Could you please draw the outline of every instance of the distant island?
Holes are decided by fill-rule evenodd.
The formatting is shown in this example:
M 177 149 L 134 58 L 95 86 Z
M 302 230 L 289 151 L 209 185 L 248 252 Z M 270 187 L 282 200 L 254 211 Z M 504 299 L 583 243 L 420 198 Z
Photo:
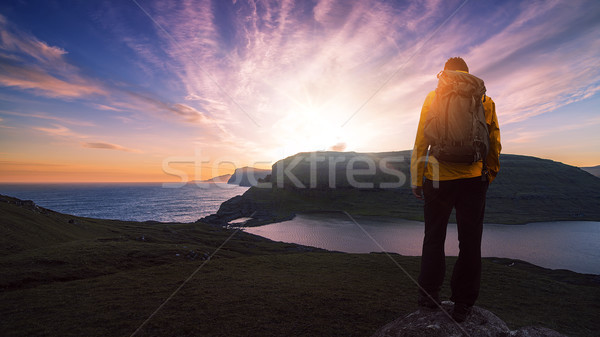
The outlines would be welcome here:
M 296 213 L 321 211 L 345 211 L 358 215 L 386 216 L 423 221 L 422 202 L 413 197 L 410 188 L 410 163 L 411 151 L 374 153 L 338 152 L 315 152 L 299 153 L 276 162 L 260 186 L 253 186 L 241 196 L 237 196 L 223 203 L 217 213 L 199 220 L 216 224 L 225 224 L 234 219 L 253 216 L 247 225 L 259 225 L 291 219 Z M 600 221 L 600 179 L 580 168 L 545 159 L 521 155 L 501 154 L 501 170 L 488 192 L 485 223 L 508 224 L 522 224 L 532 222 L 582 220 Z
M 597 177 L 600 177 L 600 165 L 596 165 L 598 166 L 588 167 L 581 167 L 581 169 Z
M 233 175 L 231 174 L 224 174 L 226 175 L 222 175 L 214 177 L 210 179 L 204 180 L 198 180 L 194 182 L 207 183 L 227 183 L 231 177 Z

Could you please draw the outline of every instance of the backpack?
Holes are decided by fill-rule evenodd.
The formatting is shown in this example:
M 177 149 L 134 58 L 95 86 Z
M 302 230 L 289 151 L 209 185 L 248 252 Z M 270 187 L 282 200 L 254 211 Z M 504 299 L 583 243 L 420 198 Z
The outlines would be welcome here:
M 445 70 L 438 74 L 438 83 L 435 96 L 431 104 L 424 128 L 425 136 L 431 146 L 430 154 L 440 161 L 469 164 L 479 161 L 485 161 L 489 148 L 489 134 L 482 101 L 485 97 L 486 90 L 483 80 L 470 74 L 457 71 Z

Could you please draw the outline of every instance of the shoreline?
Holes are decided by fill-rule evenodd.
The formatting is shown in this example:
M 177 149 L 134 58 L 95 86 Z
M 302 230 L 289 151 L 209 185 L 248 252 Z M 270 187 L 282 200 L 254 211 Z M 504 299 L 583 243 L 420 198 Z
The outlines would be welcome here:
M 194 222 L 174 222 L 168 221 L 164 222 L 151 220 L 141 221 L 135 221 L 105 218 L 83 217 L 58 212 L 45 208 L 41 207 L 31 201 L 18 199 L 13 197 L 2 196 L 3 202 L 7 199 L 12 199 L 15 204 L 46 212 L 58 214 L 70 218 L 70 221 L 77 223 L 78 219 L 96 221 L 135 223 L 145 226 L 154 226 L 158 225 L 167 226 L 187 226 L 202 223 L 202 221 L 198 220 Z M 350 221 L 345 214 L 340 211 L 333 211 L 329 210 L 321 211 L 314 210 L 305 212 L 298 212 L 291 218 L 264 224 L 251 226 L 232 224 L 228 226 L 218 225 L 207 223 L 206 224 L 219 228 L 229 229 L 248 228 L 258 228 L 271 225 L 280 225 L 288 221 L 297 219 L 297 216 L 306 216 L 313 217 L 320 221 L 324 220 L 331 219 L 331 215 L 336 215 L 334 219 Z M 364 226 L 393 226 L 398 225 L 398 222 L 407 223 L 417 226 L 422 226 L 422 221 L 407 219 L 396 217 L 377 215 L 360 215 L 351 215 L 358 223 Z M 545 269 L 554 270 L 566 270 L 584 275 L 600 275 L 600 273 L 594 273 L 578 271 L 574 271 L 568 268 L 552 268 L 536 262 L 535 259 L 524 258 L 520 257 L 503 257 L 500 255 L 483 256 L 486 258 L 504 258 L 522 261 Z M 275 242 L 282 242 L 297 246 L 304 246 L 334 252 L 339 252 L 353 254 L 354 252 L 342 249 L 331 249 L 304 243 L 300 243 L 288 240 L 287 241 L 275 240 L 271 238 L 244 230 L 246 234 L 258 236 L 264 239 Z M 565 222 L 573 222 L 573 220 L 568 221 L 543 221 L 519 225 L 505 224 L 484 224 L 484 226 L 489 226 L 525 228 L 528 225 L 533 226 L 546 223 L 554 223 L 558 225 Z M 380 251 L 375 249 L 374 250 L 361 252 L 357 254 L 367 254 Z M 580 221 L 578 220 L 574 222 L 595 223 L 598 221 Z M 420 256 L 420 254 L 401 254 L 407 256 Z M 456 225 L 452 223 L 449 223 L 449 228 Z

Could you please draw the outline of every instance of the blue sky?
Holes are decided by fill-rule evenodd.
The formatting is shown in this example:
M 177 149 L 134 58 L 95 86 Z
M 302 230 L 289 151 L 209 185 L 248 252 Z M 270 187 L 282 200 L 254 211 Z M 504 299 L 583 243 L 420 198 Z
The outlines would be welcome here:
M 468 62 L 471 72 L 485 81 L 488 95 L 495 100 L 501 128 L 503 152 L 543 157 L 578 166 L 600 165 L 600 32 L 600 3 L 596 1 L 255 1 L 132 1 L 17 1 L 0 4 L 0 181 L 165 181 L 173 178 L 164 172 L 164 162 L 180 161 L 180 169 L 191 171 L 190 157 L 206 168 L 197 178 L 202 179 L 248 165 L 267 167 L 275 161 L 296 152 L 319 150 L 370 151 L 404 150 L 412 148 L 421 105 L 427 93 L 436 87 L 436 75 L 448 57 L 461 56 Z

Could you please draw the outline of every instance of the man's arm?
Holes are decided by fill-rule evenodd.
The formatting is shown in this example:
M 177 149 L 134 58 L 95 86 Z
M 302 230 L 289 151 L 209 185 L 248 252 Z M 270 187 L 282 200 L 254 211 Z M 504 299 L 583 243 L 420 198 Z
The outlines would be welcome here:
M 427 96 L 421 110 L 420 118 L 417 130 L 415 142 L 411 157 L 411 185 L 413 193 L 418 199 L 423 199 L 422 190 L 423 177 L 425 172 L 427 153 L 429 145 L 424 135 L 424 127 L 429 109 L 434 96 L 435 96 L 435 91 L 431 91 Z
M 500 131 L 495 106 L 495 104 L 491 98 L 487 97 L 489 101 L 485 106 L 486 110 L 489 110 L 490 122 L 488 124 L 488 128 L 490 139 L 490 146 L 488 154 L 486 158 L 486 164 L 488 171 L 488 181 L 491 183 L 495 178 L 499 171 L 500 167 L 500 163 L 499 158 L 501 150 L 501 146 Z

